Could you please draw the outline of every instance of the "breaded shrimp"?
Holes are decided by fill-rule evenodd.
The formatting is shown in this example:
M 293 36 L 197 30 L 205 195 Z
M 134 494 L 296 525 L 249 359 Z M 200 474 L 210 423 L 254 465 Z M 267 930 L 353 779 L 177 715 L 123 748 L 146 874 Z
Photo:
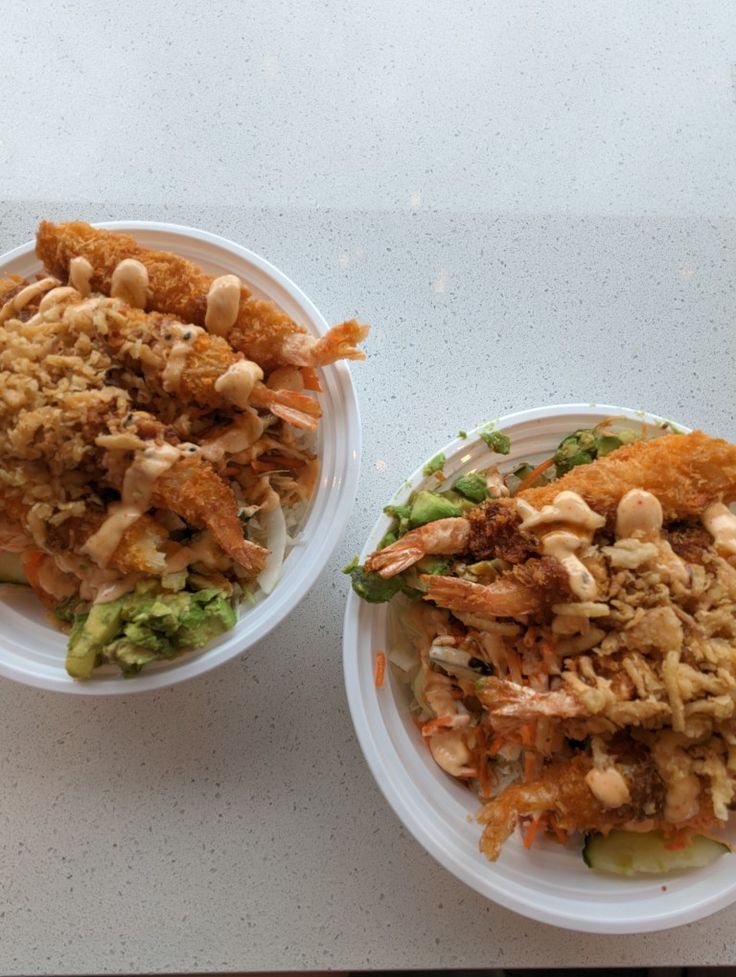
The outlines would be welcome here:
M 165 569 L 167 556 L 158 548 L 167 537 L 166 530 L 148 515 L 143 515 L 125 531 L 109 561 L 109 566 L 124 574 L 141 573 L 159 576 Z M 87 540 L 100 526 L 104 518 L 104 511 L 88 512 L 84 517 L 68 519 L 58 525 L 49 525 L 41 551 L 51 555 L 62 555 L 78 552 Z M 14 517 L 17 521 L 14 526 L 4 525 L 0 547 L 23 553 L 38 550 L 38 545 L 33 538 L 27 523 L 28 506 L 15 505 Z
M 577 492 L 597 512 L 606 516 L 609 525 L 613 525 L 619 500 L 632 488 L 642 488 L 654 494 L 661 503 L 665 522 L 700 516 L 709 504 L 718 500 L 728 503 L 736 499 L 736 446 L 697 431 L 686 435 L 673 434 L 626 445 L 590 464 L 577 466 L 560 479 L 540 488 L 533 488 L 520 493 L 520 497 L 539 509 L 552 502 L 557 495 L 565 490 Z
M 71 259 L 80 255 L 89 261 L 93 269 L 91 285 L 94 290 L 110 295 L 114 269 L 120 261 L 131 258 L 140 261 L 147 269 L 150 292 L 149 308 L 173 314 L 183 321 L 204 326 L 208 292 L 215 279 L 184 259 L 169 253 L 146 250 L 127 234 L 99 229 L 82 222 L 73 222 L 57 225 L 46 221 L 41 223 L 37 235 L 36 253 L 46 268 L 67 279 Z M 335 327 L 322 337 L 315 338 L 269 300 L 255 298 L 242 283 L 237 318 L 228 338 L 232 347 L 256 362 L 266 371 L 280 365 L 314 367 L 328 364 L 339 359 L 364 359 L 364 353 L 356 345 L 365 338 L 368 328 L 352 320 Z
M 234 351 L 225 339 L 179 322 L 171 316 L 158 313 L 148 313 L 103 299 L 115 313 L 109 317 L 105 341 L 115 358 L 135 371 L 141 371 L 150 387 L 161 394 L 175 394 L 182 404 L 213 408 L 251 406 L 266 409 L 289 424 L 310 431 L 316 430 L 322 411 L 318 401 L 307 394 L 291 390 L 271 389 L 261 382 L 262 372 L 255 363 L 246 363 L 241 354 Z M 238 375 L 241 364 L 245 369 Z
M 616 768 L 625 780 L 630 800 L 619 807 L 607 808 L 601 804 L 585 780 L 592 768 L 592 758 L 581 753 L 569 760 L 547 766 L 537 781 L 510 786 L 481 810 L 477 820 L 486 825 L 480 845 L 482 851 L 492 862 L 498 858 L 503 844 L 514 830 L 520 817 L 553 813 L 558 827 L 565 831 L 597 831 L 605 834 L 617 827 L 625 827 L 631 822 L 645 822 L 653 828 L 663 826 L 665 787 L 649 754 L 642 750 L 638 751 L 632 745 L 616 758 Z
M 243 537 L 243 526 L 238 516 L 238 504 L 232 489 L 203 458 L 195 457 L 177 462 L 157 478 L 151 502 L 154 507 L 170 509 L 195 527 L 208 528 L 223 550 L 252 576 L 256 576 L 263 568 L 269 551 Z
M 189 323 L 204 323 L 207 292 L 213 279 L 183 257 L 165 252 L 151 251 L 142 247 L 128 234 L 95 228 L 85 222 L 77 221 L 55 225 L 48 221 L 42 221 L 37 232 L 36 243 L 36 255 L 51 273 L 64 280 L 68 280 L 70 261 L 76 257 L 85 257 L 94 269 L 89 283 L 93 291 L 110 295 L 113 271 L 121 261 L 132 258 L 141 261 L 147 269 L 151 292 L 149 307 L 164 312 L 170 312 Z M 241 301 L 251 296 L 249 290 L 243 285 Z
M 108 565 L 124 574 L 139 573 L 158 575 L 165 571 L 166 557 L 160 548 L 168 537 L 167 531 L 149 515 L 144 514 L 126 529 L 110 559 Z M 104 511 L 98 511 L 84 518 L 67 520 L 56 527 L 50 527 L 46 539 L 46 549 L 53 553 L 62 554 L 70 552 L 80 552 L 86 542 L 99 528 L 104 519 Z

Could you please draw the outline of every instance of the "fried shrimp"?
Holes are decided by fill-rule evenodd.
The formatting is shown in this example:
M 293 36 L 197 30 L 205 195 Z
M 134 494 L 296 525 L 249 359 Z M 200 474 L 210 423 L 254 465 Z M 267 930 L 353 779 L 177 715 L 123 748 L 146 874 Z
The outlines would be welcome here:
M 171 510 L 195 527 L 206 527 L 224 550 L 251 576 L 257 575 L 264 567 L 268 550 L 243 538 L 243 524 L 238 517 L 238 503 L 231 489 L 201 457 L 183 458 L 161 474 L 156 481 L 151 501 L 154 506 Z
M 578 466 L 558 480 L 540 488 L 532 488 L 521 493 L 520 497 L 536 508 L 541 508 L 565 490 L 576 492 L 611 524 L 615 519 L 616 509 L 623 496 L 633 488 L 642 488 L 655 495 L 661 504 L 665 522 L 698 517 L 710 503 L 718 500 L 728 503 L 736 499 L 736 446 L 697 431 L 686 435 L 672 434 L 626 445 L 591 464 Z
M 470 523 L 465 519 L 457 517 L 436 520 L 407 533 L 394 543 L 372 554 L 365 563 L 366 569 L 372 572 L 377 570 L 385 579 L 394 576 L 428 555 L 450 555 L 462 552 L 466 549 L 470 538 Z
M 689 848 L 690 835 L 724 826 L 736 799 L 736 515 L 728 505 L 736 499 L 736 446 L 703 434 L 665 435 L 632 444 L 591 428 L 565 438 L 555 455 L 523 477 L 523 466 L 507 476 L 510 497 L 484 472 L 467 473 L 450 485 L 446 471 L 439 487 L 417 489 L 402 506 L 394 506 L 390 544 L 370 555 L 353 579 L 354 590 L 369 600 L 392 600 L 397 614 L 391 625 L 416 651 L 412 667 L 397 639 L 397 677 L 407 670 L 423 736 L 447 738 L 446 751 L 431 750 L 437 764 L 465 783 L 472 782 L 484 804 L 479 819 L 485 826 L 480 848 L 494 861 L 518 823 L 531 820 L 523 842 L 528 848 L 539 830 L 564 841 L 569 831 L 604 836 L 617 829 L 611 844 L 627 844 L 627 832 L 660 832 L 641 843 L 664 846 L 663 867 L 690 863 L 667 858 L 669 847 Z M 538 488 L 524 488 L 555 464 L 560 469 L 573 460 L 567 474 Z M 614 861 L 587 861 L 608 850 L 600 838 L 586 851 L 586 864 L 608 868 Z M 632 871 L 651 871 L 661 863 L 642 855 Z M 440 708 L 430 698 L 439 690 L 445 698 Z M 406 532 L 413 518 L 431 520 Z M 712 841 L 711 855 L 727 850 Z
M 144 249 L 130 235 L 94 228 L 82 221 L 56 225 L 46 221 L 41 223 L 37 235 L 36 253 L 46 268 L 67 279 L 72 258 L 82 256 L 92 265 L 91 288 L 110 296 L 114 271 L 120 262 L 131 259 L 140 262 L 146 269 L 149 293 L 148 307 L 173 315 L 184 322 L 204 326 L 207 318 L 208 294 L 216 279 L 177 255 Z M 312 367 L 323 366 L 341 359 L 364 359 L 364 353 L 356 346 L 367 336 L 368 328 L 352 320 L 336 326 L 320 339 L 314 337 L 270 301 L 253 296 L 248 288 L 241 283 L 237 314 L 227 333 L 230 345 L 267 371 L 281 365 Z
M 142 374 L 150 387 L 161 395 L 175 394 L 183 404 L 214 409 L 233 406 L 243 409 L 249 406 L 266 409 L 291 425 L 310 431 L 316 431 L 322 412 L 319 402 L 308 394 L 286 389 L 271 389 L 262 382 L 263 372 L 257 364 L 236 353 L 225 339 L 208 333 L 199 327 L 182 323 L 169 316 L 125 307 L 110 298 L 90 301 L 107 311 L 105 341 L 119 361 Z
M 66 665 L 70 677 L 88 680 L 97 666 L 112 662 L 131 675 L 148 662 L 167 659 L 205 644 L 237 623 L 237 606 L 267 597 L 276 585 L 318 480 L 320 468 L 313 437 L 322 414 L 317 366 L 342 358 L 363 358 L 357 346 L 367 330 L 351 320 L 320 338 L 313 337 L 270 302 L 255 297 L 234 274 L 214 278 L 177 255 L 145 250 L 131 236 L 96 230 L 81 222 L 57 226 L 44 222 L 37 237 L 38 256 L 59 274 L 31 281 L 12 275 L 0 281 L 0 552 L 17 555 L 6 562 L 8 577 L 29 583 L 60 629 L 70 631 Z
M 557 828 L 567 832 L 582 831 L 595 831 L 605 834 L 615 828 L 645 823 L 648 829 L 662 826 L 665 798 L 665 786 L 654 763 L 646 752 L 626 744 L 620 754 L 611 756 L 608 770 L 614 770 L 626 789 L 621 796 L 629 798 L 625 803 L 612 806 L 603 803 L 590 787 L 590 776 L 594 766 L 589 756 L 579 754 L 569 760 L 548 765 L 540 778 L 529 783 L 510 786 L 481 810 L 478 820 L 485 825 L 480 846 L 489 859 L 496 860 L 504 843 L 522 817 L 552 815 Z
M 421 578 L 427 587 L 425 599 L 434 601 L 437 605 L 455 611 L 465 611 L 483 615 L 491 615 L 505 617 L 522 616 L 540 610 L 543 605 L 542 596 L 537 589 L 525 585 L 510 574 L 487 586 L 454 577 L 425 575 Z

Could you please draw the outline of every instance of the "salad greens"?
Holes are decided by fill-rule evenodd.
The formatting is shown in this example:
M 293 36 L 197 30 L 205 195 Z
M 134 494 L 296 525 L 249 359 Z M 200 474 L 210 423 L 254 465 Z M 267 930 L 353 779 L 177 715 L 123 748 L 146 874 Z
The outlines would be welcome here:
M 557 476 L 560 477 L 578 465 L 587 464 L 610 453 L 625 444 L 640 439 L 641 435 L 634 431 L 626 430 L 619 431 L 615 435 L 594 429 L 579 429 L 562 440 L 553 457 Z
M 436 473 L 441 472 L 446 461 L 446 457 L 444 453 L 441 452 L 430 460 L 423 468 L 423 474 L 428 477 Z
M 404 503 L 388 504 L 383 512 L 392 517 L 393 523 L 378 546 L 379 550 L 391 545 L 407 533 L 439 519 L 460 517 L 487 500 L 498 496 L 498 473 L 494 467 L 487 470 L 472 471 L 460 476 L 447 488 L 435 492 L 422 487 L 414 491 Z M 589 429 L 579 429 L 562 439 L 552 459 L 551 476 L 540 472 L 530 486 L 535 487 L 548 484 L 550 477 L 560 477 L 578 465 L 588 463 L 642 437 L 638 431 L 623 429 L 609 434 L 603 425 Z M 366 571 L 355 558 L 343 571 L 351 577 L 352 587 L 359 597 L 373 603 L 391 601 L 399 592 L 415 599 L 427 590 L 420 580 L 421 574 L 443 573 L 449 571 L 450 563 L 427 557 L 407 570 L 389 578 L 382 577 L 379 573 Z M 507 455 L 511 449 L 511 439 L 502 430 L 480 431 L 479 437 L 493 453 Z M 503 477 L 508 495 L 512 494 L 536 470 L 531 464 L 521 463 Z M 446 456 L 441 451 L 424 466 L 423 472 L 426 478 L 443 471 L 446 462 Z
M 493 452 L 505 455 L 510 454 L 511 444 L 511 440 L 509 436 L 499 431 L 492 431 L 488 432 L 480 432 L 480 437 Z

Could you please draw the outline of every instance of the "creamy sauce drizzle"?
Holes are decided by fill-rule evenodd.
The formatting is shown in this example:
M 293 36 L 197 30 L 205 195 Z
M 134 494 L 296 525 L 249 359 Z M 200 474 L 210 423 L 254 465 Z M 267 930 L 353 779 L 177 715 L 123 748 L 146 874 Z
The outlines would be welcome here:
M 520 528 L 522 532 L 549 524 L 563 524 L 565 528 L 556 529 L 544 535 L 542 541 L 543 553 L 553 557 L 561 563 L 567 572 L 570 589 L 582 601 L 592 600 L 598 595 L 595 579 L 576 554 L 590 543 L 594 532 L 605 524 L 605 517 L 594 512 L 578 493 L 566 490 L 557 495 L 552 503 L 538 510 L 522 499 L 517 500 L 517 508 L 522 517 Z
M 167 336 L 177 337 L 168 353 L 164 370 L 162 374 L 162 382 L 164 389 L 168 392 L 176 391 L 180 383 L 182 374 L 188 357 L 193 348 L 194 343 L 198 335 L 204 333 L 203 328 L 193 325 L 186 325 L 174 323 L 167 327 Z
M 202 456 L 208 461 L 217 463 L 223 460 L 226 454 L 235 455 L 250 448 L 263 434 L 264 426 L 263 421 L 252 408 L 247 408 L 242 415 L 236 415 L 234 424 L 224 429 L 217 437 L 210 440 L 203 441 L 201 445 Z
M 134 590 L 136 584 L 141 578 L 141 574 L 131 574 L 121 577 L 117 577 L 108 581 L 101 577 L 97 578 L 93 577 L 88 581 L 88 585 L 92 590 L 96 592 L 93 602 L 95 604 L 106 603 L 116 599 L 121 596 Z
M 682 560 L 675 554 L 667 540 L 661 537 L 663 522 L 663 512 L 661 504 L 654 494 L 642 489 L 635 488 L 626 493 L 621 499 L 617 507 L 615 531 L 617 538 L 653 544 L 656 548 L 656 562 L 660 570 L 669 575 L 671 579 L 687 584 L 689 578 L 687 568 Z M 641 553 L 643 558 L 641 562 L 646 562 L 645 554 Z
M 705 528 L 713 537 L 717 549 L 729 554 L 736 554 L 736 515 L 723 503 L 717 502 L 707 507 L 702 517 L 702 521 Z
M 636 536 L 649 538 L 658 536 L 662 528 L 663 522 L 663 512 L 659 500 L 651 493 L 642 489 L 636 488 L 627 492 L 621 499 L 617 508 L 615 531 L 617 538 L 629 538 Z
M 565 490 L 557 495 L 552 504 L 545 505 L 541 510 L 537 510 L 523 500 L 518 500 L 518 509 L 524 519 L 519 528 L 523 532 L 540 525 L 561 522 L 571 524 L 589 532 L 593 532 L 605 524 L 605 517 L 594 512 L 579 494 L 573 491 Z
M 241 409 L 247 407 L 255 383 L 262 380 L 264 375 L 259 365 L 246 359 L 235 361 L 215 382 L 214 389 L 226 399 Z
M 48 277 L 26 286 L 11 299 L 5 303 L 0 311 L 0 322 L 3 322 L 10 318 L 22 309 L 39 295 L 51 289 L 59 286 L 60 282 L 56 278 Z
M 207 302 L 205 318 L 205 326 L 208 331 L 217 335 L 226 336 L 231 329 L 237 319 L 241 294 L 241 281 L 237 276 L 231 274 L 217 277 L 212 283 L 207 294 Z
M 593 769 L 588 772 L 585 778 L 588 787 L 604 808 L 616 808 L 628 803 L 631 799 L 629 788 L 622 774 L 614 767 L 609 767 L 604 770 Z
M 148 296 L 149 279 L 146 267 L 136 259 L 127 258 L 119 262 L 113 272 L 111 284 L 111 297 L 120 299 L 128 305 L 135 308 L 145 309 Z
M 559 530 L 547 534 L 543 540 L 543 553 L 553 557 L 559 561 L 567 572 L 570 589 L 581 601 L 591 601 L 597 596 L 597 588 L 595 579 L 575 553 L 588 544 L 589 540 L 582 538 L 572 531 Z
M 84 298 L 88 297 L 91 292 L 91 280 L 94 270 L 92 266 L 88 260 L 80 255 L 70 260 L 69 269 L 69 281 L 72 287 Z
M 78 295 L 77 290 L 72 286 L 60 286 L 54 288 L 47 292 L 41 300 L 39 304 L 38 312 L 42 315 L 51 308 L 66 301 L 76 299 Z
M 151 495 L 157 478 L 174 464 L 181 456 L 179 448 L 165 443 L 160 445 L 151 445 L 138 454 L 128 468 L 124 477 L 120 502 L 112 504 L 109 508 L 107 517 L 98 530 L 88 539 L 82 549 L 100 565 L 104 567 L 109 561 L 127 529 L 149 509 Z

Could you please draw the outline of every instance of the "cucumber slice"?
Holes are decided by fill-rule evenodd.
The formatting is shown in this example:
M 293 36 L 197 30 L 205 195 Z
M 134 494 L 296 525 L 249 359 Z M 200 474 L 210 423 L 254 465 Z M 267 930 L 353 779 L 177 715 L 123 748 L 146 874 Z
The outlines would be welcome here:
M 18 554 L 6 551 L 0 551 L 0 584 L 5 583 L 10 583 L 24 585 L 28 585 L 28 581 L 24 571 Z
M 729 850 L 729 846 L 699 835 L 694 836 L 684 848 L 670 849 L 665 847 L 665 840 L 661 831 L 654 831 L 642 833 L 614 830 L 608 836 L 588 835 L 583 850 L 583 859 L 590 868 L 619 875 L 630 876 L 641 873 L 650 874 L 662 874 L 682 869 L 706 867 Z

